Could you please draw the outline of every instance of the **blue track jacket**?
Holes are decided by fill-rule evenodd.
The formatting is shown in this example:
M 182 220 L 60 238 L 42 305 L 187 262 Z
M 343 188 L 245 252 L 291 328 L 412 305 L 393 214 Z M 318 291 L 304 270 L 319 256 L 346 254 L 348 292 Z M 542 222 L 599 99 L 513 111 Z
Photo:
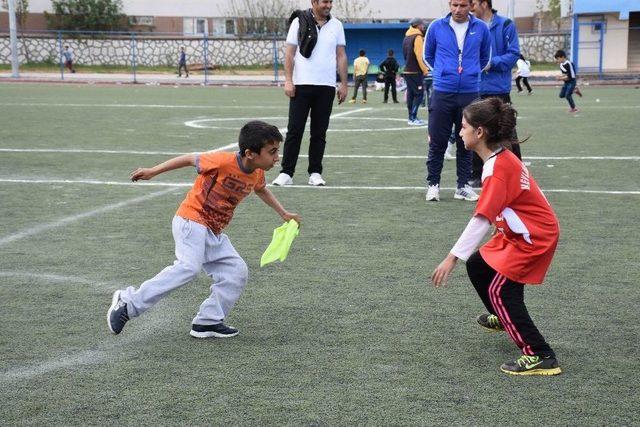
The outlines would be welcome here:
M 488 26 L 481 20 L 471 15 L 469 17 L 469 23 L 461 54 L 459 51 L 455 33 L 450 25 L 451 14 L 434 21 L 429 25 L 425 39 L 424 58 L 426 63 L 433 71 L 434 90 L 451 93 L 476 93 L 480 91 L 481 70 L 485 68 L 491 59 L 491 38 Z
M 497 15 L 495 10 L 490 26 L 492 51 L 491 66 L 489 70 L 482 73 L 481 87 L 480 94 L 501 94 L 510 93 L 512 85 L 512 69 L 519 58 L 520 52 L 518 36 L 515 23 L 509 19 L 502 16 Z

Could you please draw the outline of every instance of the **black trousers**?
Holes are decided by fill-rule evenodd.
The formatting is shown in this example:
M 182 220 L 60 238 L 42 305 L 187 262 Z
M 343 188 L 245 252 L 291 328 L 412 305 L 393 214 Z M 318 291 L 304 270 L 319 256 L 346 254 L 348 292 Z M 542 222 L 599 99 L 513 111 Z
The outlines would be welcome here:
M 528 92 L 532 92 L 532 89 L 528 81 L 528 78 L 526 77 L 518 76 L 517 78 L 516 76 L 515 82 L 519 93 L 520 92 L 522 91 L 521 81 L 523 82 L 526 87 L 528 91 Z
M 510 336 L 514 342 L 526 355 L 555 356 L 554 352 L 540 333 L 530 317 L 524 302 L 524 284 L 512 281 L 494 270 L 484 260 L 477 250 L 467 261 L 466 266 L 469 277 L 471 281 L 487 310 L 498 317 L 505 330 Z
M 407 86 L 406 91 L 407 98 L 408 118 L 410 120 L 416 120 L 418 111 L 424 96 L 424 77 L 420 72 L 415 74 L 403 74 Z
M 481 179 L 482 173 L 483 163 L 480 157 L 473 151 L 472 170 L 471 178 L 472 180 Z M 507 94 L 482 94 L 480 99 L 486 99 L 491 97 L 495 97 L 499 98 L 506 103 L 511 104 L 510 94 L 506 93 Z M 519 144 L 513 144 L 510 149 L 518 158 L 518 159 L 522 160 L 520 147 Z M 514 139 L 517 140 L 517 134 L 514 130 Z
M 335 87 L 308 85 L 295 85 L 295 96 L 290 99 L 287 133 L 284 145 L 281 172 L 293 177 L 295 170 L 307 119 L 310 115 L 310 136 L 308 173 L 322 173 L 322 163 L 326 142 L 326 133 L 329 125 L 329 121 L 335 96 Z
M 397 97 L 396 83 L 396 79 L 395 75 L 391 76 L 385 76 L 384 81 L 385 84 L 384 89 L 384 102 L 388 102 L 389 89 L 391 89 L 391 91 L 393 102 L 398 102 Z

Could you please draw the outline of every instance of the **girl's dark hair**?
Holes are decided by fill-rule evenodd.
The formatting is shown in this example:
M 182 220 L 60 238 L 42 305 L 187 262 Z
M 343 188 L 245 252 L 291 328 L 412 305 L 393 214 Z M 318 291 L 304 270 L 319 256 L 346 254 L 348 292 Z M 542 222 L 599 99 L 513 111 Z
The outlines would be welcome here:
M 515 143 L 519 143 L 515 135 L 517 116 L 517 111 L 509 104 L 496 97 L 492 97 L 474 102 L 464 109 L 463 114 L 466 121 L 475 128 L 481 127 L 484 128 L 487 134 L 487 145 L 491 148 L 500 145 L 507 147 Z
M 278 142 L 282 142 L 283 138 L 282 135 L 277 127 L 262 121 L 255 120 L 247 123 L 241 128 L 239 139 L 239 147 L 241 155 L 244 157 L 247 149 L 254 153 L 259 154 L 264 146 L 265 146 L 269 143 Z

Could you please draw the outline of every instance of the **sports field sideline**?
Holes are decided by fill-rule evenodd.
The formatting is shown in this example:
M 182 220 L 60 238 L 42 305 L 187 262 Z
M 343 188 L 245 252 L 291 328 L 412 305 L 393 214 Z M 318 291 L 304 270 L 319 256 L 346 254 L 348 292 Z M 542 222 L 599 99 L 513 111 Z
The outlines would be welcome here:
M 237 338 L 202 342 L 189 337 L 190 321 L 210 286 L 206 275 L 177 291 L 115 336 L 108 333 L 105 316 L 113 290 L 149 279 L 173 260 L 170 220 L 196 174 L 191 169 L 171 172 L 144 183 L 129 183 L 129 172 L 186 152 L 233 149 L 241 125 L 258 117 L 285 129 L 288 103 L 280 89 L 17 84 L 0 84 L 0 150 L 0 312 L 0 424 L 73 425 L 85 424 L 380 425 L 639 425 L 637 354 L 640 295 L 637 232 L 640 215 L 640 146 L 637 141 L 640 91 L 633 87 L 585 87 L 579 116 L 569 116 L 556 88 L 536 88 L 534 96 L 513 98 L 520 115 L 518 135 L 531 138 L 521 147 L 525 161 L 557 212 L 561 228 L 560 246 L 544 286 L 527 289 L 527 302 L 535 321 L 558 354 L 564 373 L 558 377 L 512 378 L 499 372 L 498 365 L 517 356 L 518 350 L 505 335 L 483 333 L 474 321 L 483 308 L 460 265 L 447 288 L 434 290 L 427 279 L 468 222 L 474 204 L 453 200 L 455 163 L 445 163 L 440 203 L 424 202 L 425 128 L 407 127 L 404 106 L 381 103 L 381 93 L 373 93 L 368 104 L 334 106 L 324 165 L 327 188 L 306 186 L 306 156 L 300 159 L 292 188 L 272 188 L 286 207 L 303 215 L 303 227 L 286 262 L 259 269 L 259 259 L 280 219 L 253 195 L 239 206 L 227 234 L 250 268 L 250 282 L 228 321 L 242 331 Z M 277 167 L 266 175 L 269 181 L 280 171 Z

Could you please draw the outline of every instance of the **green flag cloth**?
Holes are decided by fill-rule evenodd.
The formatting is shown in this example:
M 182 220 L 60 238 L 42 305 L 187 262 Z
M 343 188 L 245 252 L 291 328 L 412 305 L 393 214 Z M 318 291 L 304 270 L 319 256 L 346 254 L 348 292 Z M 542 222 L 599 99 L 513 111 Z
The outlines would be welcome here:
M 293 241 L 299 232 L 299 225 L 294 219 L 290 220 L 274 230 L 273 237 L 271 242 L 263 254 L 260 263 L 261 267 L 277 260 L 284 261 L 288 254 Z

